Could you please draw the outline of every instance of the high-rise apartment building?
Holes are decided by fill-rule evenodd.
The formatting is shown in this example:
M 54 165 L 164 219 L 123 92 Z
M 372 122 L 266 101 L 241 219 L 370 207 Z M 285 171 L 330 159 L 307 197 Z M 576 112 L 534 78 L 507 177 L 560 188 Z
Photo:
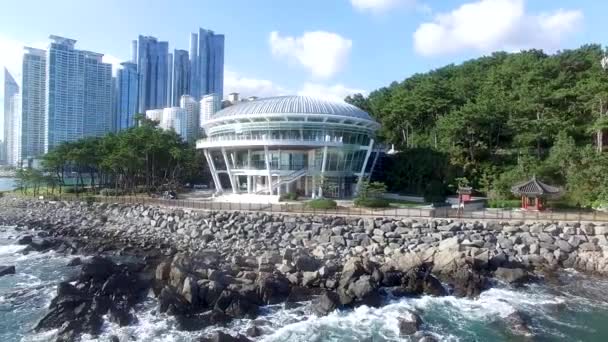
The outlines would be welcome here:
M 163 114 L 163 109 L 151 109 L 153 110 L 148 110 L 145 112 L 146 118 L 151 119 L 149 120 L 155 121 L 160 124 L 162 122 Z
M 163 110 L 162 114 L 162 118 L 160 123 L 160 127 L 166 130 L 173 130 L 184 139 L 187 135 L 185 121 L 186 113 L 185 109 L 178 107 L 168 107 Z
M 171 91 L 171 96 L 170 105 L 175 106 L 179 105 L 181 97 L 184 95 L 190 95 L 190 63 L 188 51 L 184 50 L 174 50 L 173 57 Z
M 184 123 L 185 127 L 184 129 L 185 135 L 183 138 L 189 143 L 194 143 L 198 137 L 199 127 L 199 103 L 191 96 L 187 95 L 183 95 L 180 100 L 180 108 L 184 109 L 185 111 Z
M 22 158 L 35 158 L 44 154 L 45 138 L 45 126 L 46 80 L 46 51 L 44 50 L 27 47 L 23 56 L 22 73 L 22 103 L 21 107 L 22 113 L 21 136 L 21 154 Z
M 142 113 L 149 109 L 156 109 L 165 107 L 168 102 L 169 68 L 169 63 L 168 42 L 159 42 L 156 37 L 142 36 L 140 35 L 138 41 L 137 58 L 138 72 L 140 77 L 139 92 L 138 111 Z
M 135 122 L 134 118 L 138 111 L 139 81 L 140 79 L 137 70 L 137 64 L 130 62 L 121 63 L 122 68 L 118 70 L 117 77 L 117 106 L 116 113 L 117 121 L 116 130 L 119 131 L 135 126 Z
M 9 112 L 11 116 L 8 142 L 7 147 L 7 161 L 10 166 L 20 167 L 22 164 L 22 145 L 21 141 L 22 121 L 21 109 L 22 99 L 20 94 L 16 92 L 10 99 L 10 105 Z
M 102 62 L 103 54 L 74 49 L 75 40 L 56 36 L 49 36 L 52 41 L 47 51 L 46 80 L 45 151 L 49 151 L 62 142 L 73 141 L 89 136 L 101 136 L 112 130 L 112 65 Z
M 112 102 L 112 65 L 107 63 L 102 62 L 103 54 L 85 51 L 82 51 L 85 57 L 85 72 L 84 76 L 85 94 L 84 129 L 83 136 L 95 136 L 100 137 L 111 131 L 113 127 Z
M 5 142 L 3 155 L 5 155 L 6 163 L 16 167 L 21 159 L 20 149 L 21 141 L 20 142 L 21 136 L 20 128 L 21 123 L 20 100 L 19 92 L 20 90 L 19 86 L 9 71 L 5 67 L 4 72 L 4 131 L 3 133 Z
M 3 123 L 3 140 L 4 142 L 2 148 L 3 148 L 2 155 L 4 157 L 2 161 L 8 161 L 9 147 L 11 137 L 12 138 L 11 134 L 13 115 L 11 111 L 13 104 L 13 97 L 19 93 L 19 87 L 17 83 L 13 77 L 8 70 L 4 67 L 4 99 L 3 108 L 4 112 Z
M 215 94 L 209 94 L 204 96 L 200 101 L 199 120 L 199 129 L 202 128 L 205 123 L 217 112 L 221 109 L 221 100 L 219 96 Z
M 223 96 L 224 72 L 224 45 L 225 37 L 221 34 L 216 34 L 212 31 L 203 29 L 199 29 L 198 40 L 198 44 L 193 44 L 194 33 L 191 38 L 191 51 L 197 48 L 197 54 L 191 56 L 191 66 L 193 75 L 192 79 L 191 88 L 195 97 L 200 100 L 204 95 L 213 93 L 218 95 L 221 99 Z

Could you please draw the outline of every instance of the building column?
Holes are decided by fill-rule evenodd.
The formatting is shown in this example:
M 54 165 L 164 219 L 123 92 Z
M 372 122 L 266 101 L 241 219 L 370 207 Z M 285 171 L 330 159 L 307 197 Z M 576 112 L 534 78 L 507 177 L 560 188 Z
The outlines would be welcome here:
M 264 147 L 265 158 L 265 162 L 267 170 L 268 183 L 267 186 L 269 194 L 270 195 L 272 195 L 273 191 L 272 190 L 272 181 L 270 165 L 270 157 L 268 147 L 266 144 Z
M 327 159 L 328 147 L 326 146 L 324 146 L 323 152 L 323 156 L 321 170 L 321 176 L 323 181 L 327 181 L 326 180 L 322 178 L 324 178 L 325 171 Z M 323 190 L 321 184 L 319 184 L 319 188 L 318 191 L 319 197 L 323 197 Z
M 223 157 L 225 162 L 226 168 L 231 185 L 233 193 L 238 193 L 234 177 L 231 171 L 231 167 L 229 161 L 226 151 L 224 147 L 222 147 L 221 150 Z
M 216 188 L 216 192 L 223 192 L 223 188 L 222 187 L 214 164 L 213 159 L 208 149 L 204 149 L 203 152 L 207 161 L 208 165 L 210 169 L 210 172 Z
M 373 148 L 374 143 L 374 139 L 370 139 L 370 142 L 368 146 L 366 154 L 360 173 L 359 172 L 359 177 L 356 188 L 357 195 L 359 191 L 364 178 L 364 175 L 367 164 Z
M 304 177 L 304 190 L 305 196 L 308 196 L 309 195 L 308 188 L 308 177 L 306 174 Z

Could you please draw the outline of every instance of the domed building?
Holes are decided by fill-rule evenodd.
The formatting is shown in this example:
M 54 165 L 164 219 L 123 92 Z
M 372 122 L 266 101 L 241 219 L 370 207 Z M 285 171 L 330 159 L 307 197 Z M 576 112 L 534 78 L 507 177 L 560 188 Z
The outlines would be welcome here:
M 285 96 L 259 99 L 239 103 L 215 113 L 208 121 L 201 124 L 207 136 L 197 142 L 197 149 L 203 149 L 218 193 L 230 189 L 233 193 L 266 194 L 278 195 L 288 192 L 296 192 L 304 196 L 347 197 L 353 196 L 360 181 L 369 174 L 373 160 L 372 154 L 379 125 L 369 114 L 350 104 L 303 96 Z

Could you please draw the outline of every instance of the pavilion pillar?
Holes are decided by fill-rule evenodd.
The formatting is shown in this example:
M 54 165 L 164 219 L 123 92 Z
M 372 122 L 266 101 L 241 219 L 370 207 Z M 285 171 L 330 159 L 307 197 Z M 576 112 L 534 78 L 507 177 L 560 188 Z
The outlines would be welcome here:
M 324 178 L 326 166 L 328 150 L 328 146 L 324 146 L 323 152 L 323 156 L 321 169 L 321 173 L 322 181 L 325 182 L 326 180 Z M 319 197 L 323 197 L 323 193 L 322 184 L 319 184 L 319 188 L 318 191 Z
M 216 192 L 223 192 L 223 189 L 216 169 L 211 154 L 208 149 L 204 149 L 204 154 L 210 169 L 210 172 L 216 188 Z
M 231 185 L 233 193 L 235 194 L 239 191 L 237 191 L 237 187 L 235 183 L 234 175 L 232 173 L 230 164 L 226 151 L 224 147 L 222 147 L 221 150 L 223 157 L 225 162 L 226 168 Z
M 264 148 L 265 157 L 265 161 L 267 172 L 268 182 L 267 186 L 269 195 L 273 195 L 272 184 L 272 179 L 270 165 L 270 159 L 269 150 L 267 145 L 265 145 Z
M 362 167 L 359 174 L 359 178 L 356 187 L 356 193 L 358 194 L 360 188 L 364 178 L 365 171 L 369 158 L 371 154 L 374 143 L 374 139 L 370 139 L 370 143 L 369 143 Z

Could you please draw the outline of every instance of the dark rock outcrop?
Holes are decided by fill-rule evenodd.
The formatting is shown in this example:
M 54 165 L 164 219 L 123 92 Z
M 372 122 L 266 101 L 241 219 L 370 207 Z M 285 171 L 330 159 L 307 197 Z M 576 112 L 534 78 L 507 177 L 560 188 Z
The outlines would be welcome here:
M 118 265 L 108 259 L 99 257 L 93 257 L 84 263 L 75 286 L 67 282 L 59 283 L 56 296 L 52 301 L 48 312 L 37 324 L 34 330 L 58 329 L 58 341 L 71 341 L 84 332 L 93 335 L 99 334 L 103 321 L 102 316 L 108 314 L 110 320 L 122 326 L 130 324 L 135 317 L 131 314 L 131 307 L 145 296 L 146 290 L 150 285 L 146 277 L 141 276 L 141 267 L 134 265 Z
M 1 266 L 0 264 L 0 277 L 3 276 L 13 274 L 15 274 L 16 271 L 15 266 Z

